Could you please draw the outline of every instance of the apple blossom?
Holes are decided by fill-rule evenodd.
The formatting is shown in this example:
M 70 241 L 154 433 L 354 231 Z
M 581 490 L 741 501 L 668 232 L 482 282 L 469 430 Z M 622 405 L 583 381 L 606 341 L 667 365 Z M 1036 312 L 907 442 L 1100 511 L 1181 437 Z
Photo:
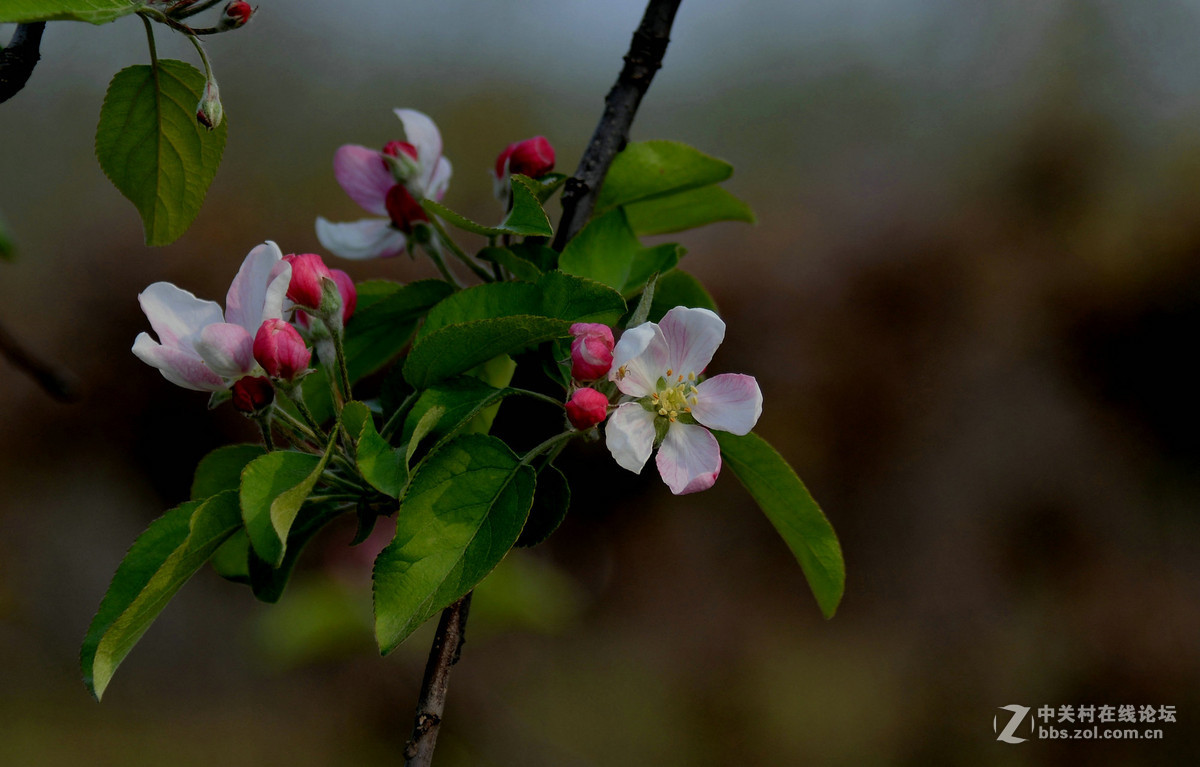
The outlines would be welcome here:
M 357 145 L 344 145 L 335 152 L 334 171 L 339 183 L 350 197 L 368 212 L 385 218 L 369 218 L 347 223 L 333 223 L 320 216 L 315 223 L 318 239 L 328 251 L 347 259 L 364 259 L 395 256 L 404 251 L 415 224 L 427 218 L 419 202 L 426 198 L 441 200 L 451 177 L 451 164 L 442 154 L 442 140 L 437 127 L 429 117 L 415 110 L 397 109 L 395 113 L 403 125 L 407 141 L 391 141 L 381 152 Z
M 565 405 L 568 419 L 572 426 L 581 431 L 591 428 L 604 420 L 607 415 L 608 397 L 595 389 L 589 388 L 580 388 L 574 392 Z
M 293 381 L 307 371 L 311 358 L 311 354 L 299 332 L 289 323 L 281 319 L 268 319 L 263 322 L 254 338 L 253 349 L 254 357 L 270 377 L 287 381 Z
M 159 341 L 144 332 L 138 335 L 132 348 L 133 353 L 146 363 L 158 369 L 166 379 L 182 387 L 202 391 L 222 391 L 229 388 L 229 382 L 259 370 L 253 354 L 254 335 L 264 320 L 282 318 L 284 297 L 291 278 L 291 268 L 274 242 L 269 241 L 252 249 L 243 262 L 227 293 L 225 312 L 216 302 L 203 300 L 169 282 L 155 282 L 139 294 L 139 301 Z
M 357 290 L 352 278 L 345 271 L 338 269 L 329 269 L 332 279 L 336 283 L 341 300 L 341 313 L 343 326 L 353 316 L 357 303 Z M 294 318 L 295 322 L 302 328 L 309 330 L 311 321 L 307 312 L 299 311 Z
M 235 0 L 226 5 L 218 22 L 218 29 L 223 31 L 237 28 L 246 24 L 250 19 L 253 13 L 253 9 L 250 4 L 241 0 Z
M 574 338 L 571 345 L 571 371 L 574 378 L 581 381 L 594 380 L 602 377 L 610 370 L 613 359 L 614 338 L 611 328 L 605 325 L 593 323 L 575 323 L 569 329 Z
M 507 203 L 509 192 L 509 178 L 511 174 L 520 174 L 536 179 L 542 177 L 553 169 L 555 161 L 555 152 L 549 141 L 544 136 L 536 136 L 532 138 L 510 144 L 497 156 L 492 173 L 494 194 L 500 200 Z
M 720 448 L 709 428 L 744 436 L 755 426 L 762 410 L 762 392 L 753 376 L 726 373 L 706 379 L 701 376 L 724 337 L 725 323 L 714 313 L 705 309 L 676 307 L 667 312 L 660 323 L 645 323 L 625 331 L 614 349 L 613 367 L 608 377 L 626 397 L 606 423 L 606 443 L 618 465 L 639 474 L 656 444 L 660 447 L 655 462 L 664 481 L 676 495 L 711 488 L 721 468 Z

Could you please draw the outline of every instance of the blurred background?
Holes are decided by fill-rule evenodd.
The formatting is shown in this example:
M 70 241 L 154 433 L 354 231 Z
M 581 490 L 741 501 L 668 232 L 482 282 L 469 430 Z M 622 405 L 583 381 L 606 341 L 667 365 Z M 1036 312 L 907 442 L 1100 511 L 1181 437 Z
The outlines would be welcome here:
M 727 187 L 754 206 L 758 225 L 720 224 L 679 237 L 690 250 L 684 265 L 710 287 L 730 328 L 716 367 L 757 375 L 767 403 L 758 429 L 797 469 L 841 535 L 849 577 L 838 616 L 823 621 L 794 559 L 731 474 L 705 494 L 674 498 L 651 471 L 641 478 L 617 470 L 602 445 L 580 446 L 563 457 L 577 477 L 595 477 L 549 544 L 511 556 L 475 599 L 465 653 L 453 676 L 438 765 L 1194 765 L 1200 757 L 1200 416 L 1188 364 L 1200 322 L 1200 4 L 1183 0 L 995 0 L 980 4 L 939 0 L 687 0 L 632 137 L 681 139 L 736 165 Z M 215 446 L 256 436 L 232 410 L 206 411 L 204 395 L 173 387 L 128 351 L 145 322 L 135 297 L 151 281 L 166 280 L 219 300 L 246 252 L 268 238 L 290 253 L 318 250 L 312 221 L 361 216 L 333 179 L 330 158 L 340 143 L 382 144 L 401 135 L 392 107 L 417 107 L 437 120 L 455 170 L 446 204 L 480 221 L 497 217 L 487 170 L 506 143 L 542 133 L 557 146 L 560 170 L 573 171 L 644 7 L 639 0 L 399 3 L 264 0 L 251 26 L 208 41 L 231 129 L 222 165 L 196 224 L 171 247 L 146 249 L 135 209 L 106 181 L 91 151 L 97 115 L 110 76 L 147 58 L 142 25 L 132 18 L 102 26 L 50 23 L 29 86 L 0 109 L 0 210 L 19 249 L 16 263 L 0 264 L 0 321 L 25 344 L 76 373 L 84 401 L 60 405 L 0 361 L 0 763 L 15 765 L 370 765 L 396 763 L 409 732 L 431 626 L 381 660 L 370 637 L 368 562 L 346 554 L 352 529 L 335 525 L 313 544 L 280 604 L 268 607 L 206 569 L 184 588 L 122 666 L 102 705 L 90 699 L 78 677 L 77 648 L 115 567 L 140 529 L 186 497 L 194 461 Z M 1175 705 L 1162 742 L 997 742 L 992 719 L 1004 705 Z M 412 280 L 432 270 L 403 258 L 345 267 L 355 276 Z M 187 43 L 159 32 L 159 54 L 198 63 Z

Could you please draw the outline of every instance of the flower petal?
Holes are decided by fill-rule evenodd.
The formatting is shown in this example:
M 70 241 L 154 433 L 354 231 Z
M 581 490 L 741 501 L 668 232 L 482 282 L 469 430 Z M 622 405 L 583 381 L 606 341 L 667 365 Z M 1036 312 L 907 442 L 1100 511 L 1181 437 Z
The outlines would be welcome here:
M 443 156 L 437 162 L 431 173 L 423 191 L 423 196 L 439 201 L 443 198 L 448 186 L 451 176 L 452 170 L 450 161 Z
M 744 435 L 750 432 L 761 415 L 763 398 L 755 377 L 741 374 L 721 374 L 700 383 L 697 387 L 697 404 L 692 406 L 692 414 L 698 422 L 709 428 L 728 432 L 738 435 Z
M 225 321 L 242 327 L 253 334 L 263 320 L 264 306 L 267 300 L 268 286 L 273 284 L 272 280 L 273 272 L 284 256 L 274 242 L 269 241 L 253 248 L 243 262 L 227 293 L 226 300 Z M 283 289 L 286 293 L 286 282 Z
M 391 172 L 383 160 L 380 152 L 358 145 L 343 145 L 335 152 L 334 163 L 334 171 L 336 179 L 349 196 L 362 207 L 369 212 L 376 215 L 386 215 L 385 199 L 388 191 L 396 182 Z
M 362 219 L 356 222 L 332 223 L 319 216 L 316 222 L 317 236 L 323 247 L 334 254 L 348 259 L 361 260 L 394 256 L 404 251 L 406 244 L 405 235 L 392 227 L 388 219 Z
M 417 150 L 418 163 L 427 175 L 422 179 L 428 189 L 442 151 L 442 140 L 438 129 L 432 119 L 419 111 L 408 109 L 395 109 L 394 113 L 402 122 L 408 143 L 412 144 Z
M 642 408 L 640 404 L 631 402 L 620 405 L 609 418 L 605 427 L 606 444 L 613 457 L 620 466 L 635 473 L 640 473 L 652 451 L 655 436 L 654 415 Z
M 656 391 L 657 380 L 664 375 L 668 367 L 668 349 L 666 340 L 658 325 L 651 323 L 645 323 L 623 332 L 613 351 L 613 361 L 608 380 L 614 381 L 621 392 L 634 397 L 645 397 Z
M 206 325 L 225 321 L 220 306 L 214 302 L 200 299 L 190 292 L 182 289 L 169 282 L 156 282 L 147 287 L 138 297 L 141 306 L 161 344 L 165 347 L 190 351 L 190 339 Z
M 204 328 L 195 343 L 195 350 L 212 371 L 220 376 L 228 378 L 237 378 L 251 371 L 256 364 L 253 354 L 253 336 L 242 326 L 229 323 L 215 323 Z
M 136 338 L 132 350 L 139 359 L 157 369 L 169 381 L 184 388 L 201 391 L 217 391 L 226 388 L 222 380 L 210 370 L 195 352 L 178 348 L 166 347 L 154 341 L 148 333 L 142 332 Z
M 700 374 L 708 365 L 725 335 L 725 324 L 715 313 L 706 309 L 677 306 L 666 313 L 660 324 L 670 350 L 668 365 L 675 375 L 692 373 Z
M 719 446 L 714 436 L 705 427 L 675 422 L 671 424 L 657 454 L 656 461 L 661 477 L 674 494 L 678 495 L 701 491 L 710 488 L 715 482 L 721 467 L 721 458 Z

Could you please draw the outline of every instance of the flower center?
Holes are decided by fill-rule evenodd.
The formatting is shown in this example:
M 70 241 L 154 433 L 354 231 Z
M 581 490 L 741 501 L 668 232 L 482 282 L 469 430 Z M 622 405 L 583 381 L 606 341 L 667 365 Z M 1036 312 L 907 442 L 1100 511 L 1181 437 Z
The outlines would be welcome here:
M 672 379 L 674 371 L 668 370 L 665 376 L 659 378 L 655 392 L 650 395 L 657 415 L 673 423 L 682 415 L 690 415 L 692 406 L 698 403 L 695 372 L 691 372 L 686 375 L 679 374 Z

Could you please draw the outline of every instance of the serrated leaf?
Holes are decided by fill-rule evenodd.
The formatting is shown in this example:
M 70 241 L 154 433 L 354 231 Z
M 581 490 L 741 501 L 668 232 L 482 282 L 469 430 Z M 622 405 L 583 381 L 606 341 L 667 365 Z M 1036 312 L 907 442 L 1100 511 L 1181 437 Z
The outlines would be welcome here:
M 120 71 L 111 81 L 103 103 L 94 146 L 103 171 L 122 194 L 132 202 L 141 214 L 147 245 L 167 245 L 183 234 L 197 215 L 220 162 L 227 134 L 227 120 L 210 132 L 196 121 L 196 109 L 205 85 L 205 76 L 186 62 L 160 59 L 155 67 L 140 64 Z
M 404 377 L 414 388 L 423 389 L 441 380 L 464 372 L 498 355 L 514 353 L 533 345 L 569 335 L 570 321 L 534 316 L 521 315 L 500 318 L 472 321 L 443 327 L 427 336 L 412 349 L 404 365 Z
M 677 193 L 630 204 L 624 207 L 629 223 L 635 234 L 642 236 L 672 233 L 699 227 L 719 221 L 738 221 L 754 223 L 756 219 L 750 207 L 735 196 L 716 185 L 709 185 Z
M 532 262 L 518 256 L 510 248 L 494 247 L 484 247 L 476 256 L 478 260 L 497 264 L 509 270 L 515 279 L 527 282 L 536 282 L 543 272 Z
M 419 344 L 423 338 L 443 327 L 468 321 L 518 315 L 543 315 L 541 293 L 536 285 L 524 282 L 494 282 L 473 286 L 448 296 L 431 309 L 416 336 L 415 343 Z
M 0 5 L 0 23 L 25 23 L 41 21 L 81 21 L 96 24 L 101 24 L 135 12 L 146 4 L 138 0 L 4 0 Z
M 494 387 L 472 376 L 459 376 L 439 383 L 427 389 L 414 405 L 405 422 L 403 431 L 404 439 L 413 448 L 424 436 L 435 434 L 445 441 L 466 427 L 481 412 L 516 392 L 511 389 Z M 427 424 L 425 433 L 421 434 L 421 424 L 428 419 L 431 412 L 437 412 L 437 417 Z
M 717 312 L 717 306 L 702 284 L 692 275 L 679 269 L 675 269 L 660 277 L 657 283 L 649 316 L 649 321 L 658 322 L 672 308 L 679 306 L 694 308 L 705 308 Z
M 614 324 L 626 310 L 625 302 L 620 293 L 601 283 L 555 270 L 546 272 L 538 282 L 542 297 L 541 315 L 574 322 Z
M 502 441 L 485 435 L 469 435 L 456 439 L 431 456 L 415 474 L 402 501 L 395 538 L 376 560 L 374 571 L 375 634 L 382 653 L 388 653 L 429 617 L 468 593 L 504 557 L 519 535 L 533 501 L 535 476 Z
M 186 502 L 154 521 L 134 543 L 121 562 L 90 626 L 81 649 L 81 665 L 85 683 L 96 698 L 100 699 L 118 666 L 176 592 L 242 524 L 235 491 L 227 491 L 207 500 Z
M 249 444 L 239 444 L 220 447 L 205 455 L 198 464 L 194 474 L 190 497 L 194 500 L 207 498 L 226 490 L 236 490 L 240 487 L 241 473 L 247 464 L 265 453 L 265 449 L 261 445 Z
M 425 210 L 461 230 L 489 237 L 509 236 L 552 236 L 553 230 L 539 199 L 544 187 L 538 182 L 521 175 L 515 175 L 510 178 L 513 204 L 502 223 L 497 226 L 486 226 L 473 221 L 434 200 L 424 198 L 420 203 Z
M 626 284 L 634 258 L 643 249 L 627 222 L 624 210 L 616 209 L 594 218 L 573 238 L 568 242 L 559 259 L 559 269 L 566 273 L 597 281 L 619 290 Z
M 615 158 L 601 188 L 595 210 L 597 216 L 619 206 L 720 182 L 730 177 L 734 171 L 731 165 L 680 142 L 655 140 L 628 144 Z
M 719 443 L 724 463 L 738 478 L 755 500 L 792 551 L 800 565 L 822 612 L 827 619 L 833 616 L 843 595 L 845 577 L 844 562 L 840 545 L 832 526 L 793 469 L 767 442 L 753 433 L 742 436 L 721 432 L 713 432 Z
M 277 567 L 283 560 L 289 531 L 301 506 L 314 487 L 330 458 L 337 442 L 337 429 L 334 429 L 326 450 L 322 456 L 282 450 L 269 453 L 254 460 L 243 470 L 240 491 L 240 502 L 246 530 L 254 550 L 266 563 Z

